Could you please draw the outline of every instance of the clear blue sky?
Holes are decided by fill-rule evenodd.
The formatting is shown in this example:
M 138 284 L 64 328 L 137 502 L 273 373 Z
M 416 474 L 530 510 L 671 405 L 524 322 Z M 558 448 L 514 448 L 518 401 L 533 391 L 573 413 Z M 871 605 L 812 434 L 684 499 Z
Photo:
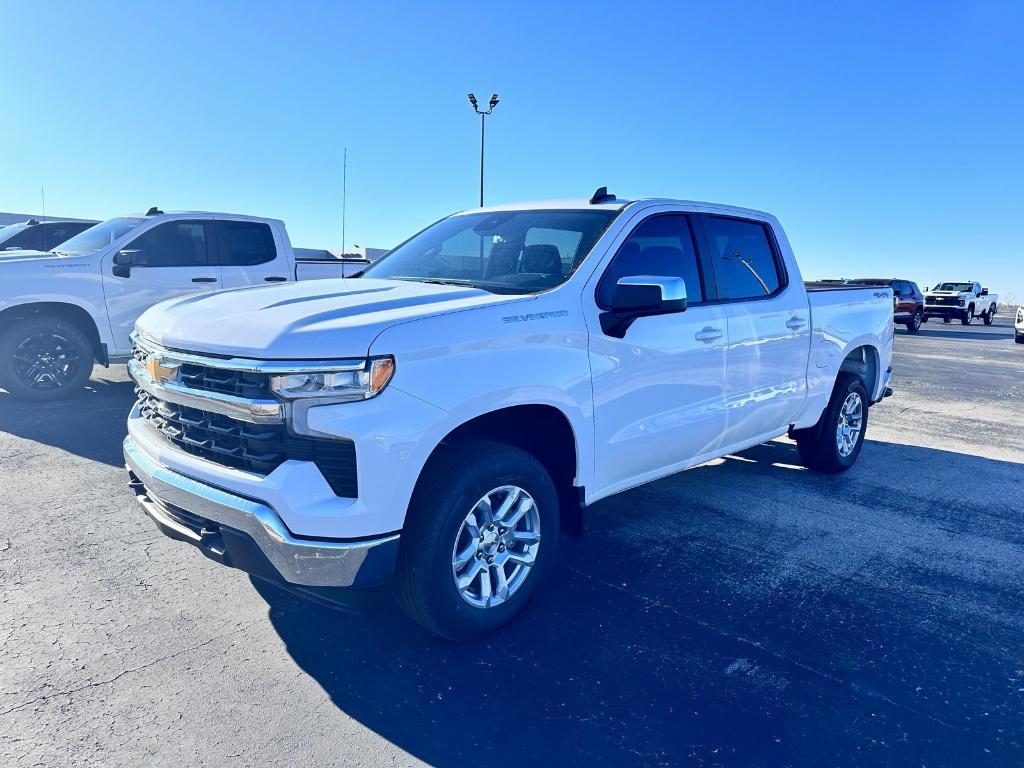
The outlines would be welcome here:
M 255 2 L 85 3 L 0 1 L 0 211 L 37 212 L 43 184 L 49 213 L 102 218 L 151 206 L 224 210 L 283 218 L 298 246 L 340 246 L 342 147 L 349 147 L 348 243 L 386 247 L 446 213 L 477 204 L 478 125 L 464 94 L 498 92 L 503 100 L 488 123 L 488 202 L 586 196 L 601 184 L 624 196 L 674 196 L 765 208 L 781 217 L 808 276 L 895 275 L 930 284 L 940 279 L 975 278 L 1024 301 L 1024 3 L 607 3 L 409 3 Z

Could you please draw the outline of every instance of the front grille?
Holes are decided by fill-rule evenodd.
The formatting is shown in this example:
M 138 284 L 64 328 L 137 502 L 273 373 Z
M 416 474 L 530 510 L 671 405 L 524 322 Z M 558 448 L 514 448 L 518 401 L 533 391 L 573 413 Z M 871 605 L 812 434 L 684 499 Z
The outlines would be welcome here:
M 264 475 L 268 474 L 285 461 L 291 459 L 314 462 L 338 497 L 356 498 L 358 494 L 355 449 L 351 440 L 322 440 L 291 435 L 284 424 L 253 424 L 217 414 L 161 400 L 140 389 L 136 389 L 140 414 L 150 428 L 163 439 L 188 453 L 219 464 Z
M 182 363 L 179 369 L 178 382 L 190 388 L 252 399 L 266 399 L 271 397 L 270 378 L 267 374 L 230 370 L 193 363 Z M 133 357 L 144 366 L 148 357 L 147 351 L 137 345 L 133 349 Z
M 958 306 L 959 301 L 958 297 L 928 297 L 927 303 L 931 305 L 946 306 Z

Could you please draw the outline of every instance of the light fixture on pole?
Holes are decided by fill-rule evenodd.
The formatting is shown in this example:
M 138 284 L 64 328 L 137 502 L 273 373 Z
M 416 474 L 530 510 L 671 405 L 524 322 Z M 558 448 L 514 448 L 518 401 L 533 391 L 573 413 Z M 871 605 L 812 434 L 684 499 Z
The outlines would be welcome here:
M 468 93 L 468 99 L 476 114 L 480 115 L 481 121 L 480 164 L 480 206 L 483 207 L 484 201 L 484 179 L 485 135 L 485 122 L 486 116 L 490 115 L 495 107 L 499 102 L 497 94 L 492 93 L 488 103 L 488 108 L 485 110 L 480 109 L 477 99 L 473 93 Z

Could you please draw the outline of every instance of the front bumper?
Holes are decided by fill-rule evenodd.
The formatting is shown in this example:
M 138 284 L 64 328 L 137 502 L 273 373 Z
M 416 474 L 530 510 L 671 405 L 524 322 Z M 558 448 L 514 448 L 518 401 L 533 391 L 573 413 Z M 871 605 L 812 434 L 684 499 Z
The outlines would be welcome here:
M 380 584 L 390 579 L 397 555 L 399 534 L 358 541 L 317 540 L 295 537 L 270 506 L 208 485 L 156 464 L 127 436 L 123 445 L 126 465 L 137 500 L 162 532 L 174 538 L 194 544 L 206 555 L 224 564 L 264 578 L 310 587 L 356 587 Z

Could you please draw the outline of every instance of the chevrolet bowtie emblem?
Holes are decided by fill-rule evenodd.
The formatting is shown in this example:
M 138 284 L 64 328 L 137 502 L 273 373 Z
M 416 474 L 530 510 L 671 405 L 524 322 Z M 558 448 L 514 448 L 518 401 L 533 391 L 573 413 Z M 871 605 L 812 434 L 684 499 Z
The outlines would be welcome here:
M 157 355 L 150 355 L 147 359 L 145 364 L 146 370 L 150 377 L 154 382 L 159 383 L 169 380 L 176 380 L 177 373 L 180 363 L 165 363 L 161 357 Z

